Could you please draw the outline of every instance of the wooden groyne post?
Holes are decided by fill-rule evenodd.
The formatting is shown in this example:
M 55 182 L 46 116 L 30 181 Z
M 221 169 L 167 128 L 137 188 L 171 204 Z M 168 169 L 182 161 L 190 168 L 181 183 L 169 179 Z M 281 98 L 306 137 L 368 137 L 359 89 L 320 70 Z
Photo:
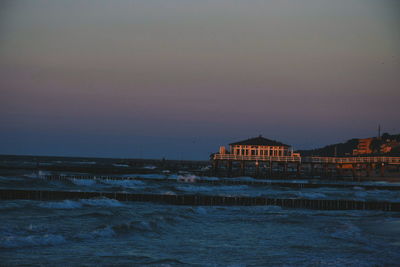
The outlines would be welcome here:
M 77 199 L 83 199 L 104 197 L 121 201 L 131 201 L 150 202 L 163 203 L 177 205 L 187 205 L 194 206 L 198 205 L 207 206 L 259 206 L 272 205 L 290 208 L 319 209 L 320 210 L 371 210 L 394 211 L 400 211 L 400 202 L 394 202 L 362 201 L 349 200 L 309 199 L 289 199 L 273 198 L 257 197 L 235 196 L 221 196 L 199 195 L 178 195 L 156 194 L 136 194 L 113 192 L 92 192 L 68 191 L 32 190 L 0 189 L 0 200 L 16 200 L 20 199 L 31 200 L 54 200 Z

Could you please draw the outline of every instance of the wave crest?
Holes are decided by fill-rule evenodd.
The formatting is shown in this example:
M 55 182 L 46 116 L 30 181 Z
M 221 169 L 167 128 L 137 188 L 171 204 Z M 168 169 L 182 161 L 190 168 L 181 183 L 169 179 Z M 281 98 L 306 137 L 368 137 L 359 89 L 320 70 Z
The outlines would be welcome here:
M 40 236 L 36 235 L 22 236 L 13 236 L 11 235 L 0 238 L 0 248 L 18 248 L 22 247 L 41 246 L 57 245 L 62 244 L 66 242 L 65 238 L 61 235 L 46 234 Z

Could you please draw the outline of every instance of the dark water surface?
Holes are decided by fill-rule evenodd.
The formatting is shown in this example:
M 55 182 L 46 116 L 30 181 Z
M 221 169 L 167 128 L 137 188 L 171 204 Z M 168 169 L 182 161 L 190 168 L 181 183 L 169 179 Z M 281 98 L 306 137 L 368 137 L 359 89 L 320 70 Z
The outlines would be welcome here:
M 85 266 L 233 266 L 397 266 L 400 261 L 400 213 L 375 211 L 323 211 L 281 208 L 273 206 L 251 207 L 202 207 L 176 206 L 134 202 L 120 202 L 109 199 L 78 199 L 59 201 L 33 201 L 21 200 L 0 202 L 0 265 Z M 90 191 L 140 192 L 173 194 L 190 193 L 221 195 L 250 195 L 281 196 L 301 198 L 343 198 L 399 201 L 400 197 L 398 191 L 363 190 L 362 186 L 348 189 L 330 188 L 319 188 L 298 190 L 274 187 L 230 186 L 215 186 L 195 183 L 131 181 L 102 181 L 84 180 L 48 181 L 27 173 L 27 175 L 0 177 L 0 188 L 34 188 Z

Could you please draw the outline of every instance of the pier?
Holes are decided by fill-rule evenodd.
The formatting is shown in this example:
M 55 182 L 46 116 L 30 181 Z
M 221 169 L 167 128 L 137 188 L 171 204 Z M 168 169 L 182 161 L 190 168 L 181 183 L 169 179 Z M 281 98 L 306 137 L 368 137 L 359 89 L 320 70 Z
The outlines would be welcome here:
M 317 176 L 330 177 L 336 176 L 337 177 L 348 175 L 354 178 L 369 177 L 378 171 L 379 177 L 384 177 L 387 169 L 390 168 L 400 171 L 400 157 L 312 157 L 290 156 L 271 156 L 241 155 L 217 153 L 213 155 L 212 162 L 214 175 L 235 176 L 243 176 L 248 175 L 256 177 L 265 177 L 288 176 L 301 177 L 302 174 L 307 174 L 307 176 L 312 178 Z

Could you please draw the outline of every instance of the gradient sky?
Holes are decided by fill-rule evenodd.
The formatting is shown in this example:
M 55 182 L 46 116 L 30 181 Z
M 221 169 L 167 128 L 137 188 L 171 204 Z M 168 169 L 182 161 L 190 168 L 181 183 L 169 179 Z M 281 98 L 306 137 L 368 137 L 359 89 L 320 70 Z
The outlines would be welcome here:
M 140 1 L 26 0 L 2 0 L 0 7 L 0 153 L 47 155 L 192 159 L 207 159 L 210 153 L 218 150 L 219 145 L 259 135 L 293 145 L 295 149 L 313 148 L 357 137 L 369 137 L 377 134 L 377 125 L 381 124 L 384 131 L 400 134 L 400 1 L 374 0 L 253 0 L 249 1 L 221 0 L 144 0 Z

